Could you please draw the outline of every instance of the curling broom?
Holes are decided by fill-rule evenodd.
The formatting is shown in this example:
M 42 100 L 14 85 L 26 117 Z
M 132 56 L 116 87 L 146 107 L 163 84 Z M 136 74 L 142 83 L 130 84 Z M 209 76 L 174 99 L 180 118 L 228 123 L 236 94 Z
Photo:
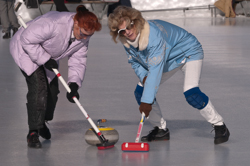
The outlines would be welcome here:
M 143 125 L 143 124 L 145 120 L 145 115 L 143 111 L 142 113 L 141 119 L 140 121 L 138 130 L 137 135 L 135 141 L 136 142 L 124 142 L 121 146 L 122 151 L 129 152 L 148 152 L 149 150 L 149 144 L 147 143 L 140 143 L 139 141 Z

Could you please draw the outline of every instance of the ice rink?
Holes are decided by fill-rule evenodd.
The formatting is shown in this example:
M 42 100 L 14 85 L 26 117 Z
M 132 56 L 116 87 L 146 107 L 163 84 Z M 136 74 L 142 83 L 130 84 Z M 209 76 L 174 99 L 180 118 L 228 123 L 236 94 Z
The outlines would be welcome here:
M 133 93 L 138 80 L 131 67 L 127 62 L 127 57 L 121 43 L 115 44 L 111 39 L 107 25 L 107 18 L 103 18 L 102 23 L 103 28 L 100 32 L 96 32 L 90 40 L 86 75 L 82 87 L 79 91 L 81 104 L 95 122 L 102 118 L 108 121 L 102 125 L 115 128 L 119 133 L 119 139 L 114 148 L 106 150 L 99 150 L 95 147 L 87 144 L 84 137 L 85 133 L 91 126 L 77 106 L 69 102 L 66 97 L 66 91 L 61 84 L 59 98 L 55 113 L 54 120 L 50 122 L 48 126 L 52 135 L 51 141 L 40 138 L 42 149 L 31 149 L 27 147 L 26 136 L 28 132 L 26 102 L 27 85 L 23 76 L 11 56 L 9 50 L 9 39 L 5 40 L 0 37 L 0 48 L 1 52 L 0 71 L 1 78 L 0 85 L 0 165 L 7 166 L 96 166 L 103 165 L 108 166 L 123 166 L 127 165 L 136 166 L 162 166 L 248 166 L 250 162 L 250 135 L 249 131 L 250 125 L 249 119 L 250 115 L 250 64 L 250 17 L 239 16 L 235 18 L 213 17 L 192 17 L 188 16 L 170 17 L 164 17 L 165 13 L 145 13 L 146 19 L 159 18 L 184 28 L 197 37 L 203 47 L 205 55 L 200 85 L 201 90 L 207 94 L 213 103 L 217 111 L 222 115 L 231 134 L 228 142 L 215 146 L 213 142 L 214 133 L 213 129 L 198 112 L 187 103 L 183 94 L 183 77 L 182 72 L 178 72 L 160 87 L 157 98 L 170 131 L 170 141 L 150 142 L 150 152 L 123 152 L 120 145 L 124 142 L 134 142 L 140 119 L 140 114 Z M 67 79 L 67 59 L 62 59 L 59 70 L 64 78 Z M 146 121 L 143 128 L 142 135 L 146 135 L 153 127 Z

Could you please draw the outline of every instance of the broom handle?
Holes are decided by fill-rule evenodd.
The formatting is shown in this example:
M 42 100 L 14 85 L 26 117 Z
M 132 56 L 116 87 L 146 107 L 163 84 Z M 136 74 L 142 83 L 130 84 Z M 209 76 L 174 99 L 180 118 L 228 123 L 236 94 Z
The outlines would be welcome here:
M 85 110 L 80 103 L 78 99 L 74 96 L 73 99 L 86 118 L 94 129 L 99 136 L 101 135 L 99 134 L 101 134 L 99 130 L 93 121 L 89 116 Z M 65 81 L 61 75 L 58 70 L 53 68 L 54 69 L 52 69 L 57 76 L 58 78 L 61 82 L 69 94 L 71 91 L 71 90 L 68 85 Z
M 138 129 L 137 135 L 135 141 L 135 143 L 138 143 L 140 138 L 141 133 L 144 121 L 145 121 L 145 115 L 143 111 L 142 114 Z
M 105 137 L 102 134 L 97 127 L 93 121 L 89 116 L 85 110 L 81 105 L 77 98 L 74 95 L 73 99 L 82 112 L 85 116 L 86 118 L 89 122 L 97 134 L 98 134 L 99 138 L 101 138 L 102 141 L 106 141 Z M 55 73 L 63 85 L 70 94 L 71 90 L 57 69 L 52 69 Z M 25 23 L 20 15 L 17 16 L 17 17 L 21 25 L 26 29 L 27 27 L 26 23 Z
M 18 19 L 20 24 L 26 29 L 27 27 L 26 23 L 25 23 L 20 15 L 18 15 L 17 18 Z

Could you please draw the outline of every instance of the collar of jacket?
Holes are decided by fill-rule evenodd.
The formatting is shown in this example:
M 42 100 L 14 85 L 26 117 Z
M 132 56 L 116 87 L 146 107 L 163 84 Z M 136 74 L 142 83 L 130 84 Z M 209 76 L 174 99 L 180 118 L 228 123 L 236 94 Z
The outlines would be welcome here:
M 145 49 L 146 49 L 147 45 L 148 47 L 149 38 L 150 28 L 149 24 L 145 19 L 145 23 L 143 28 L 140 33 L 139 44 L 139 51 L 141 51 Z M 124 46 L 128 48 L 130 48 L 130 44 L 127 41 L 125 37 L 119 37 L 119 39 Z

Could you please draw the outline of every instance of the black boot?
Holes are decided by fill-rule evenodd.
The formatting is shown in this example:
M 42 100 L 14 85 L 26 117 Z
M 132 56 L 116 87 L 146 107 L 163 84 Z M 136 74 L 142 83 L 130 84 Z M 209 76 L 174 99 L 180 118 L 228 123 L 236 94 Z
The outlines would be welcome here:
M 12 36 L 14 36 L 14 35 L 18 30 L 18 28 L 13 28 L 13 30 L 12 28 L 13 32 Z
M 42 138 L 46 139 L 50 139 L 51 138 L 51 134 L 49 129 L 48 128 L 44 122 L 43 128 L 39 129 L 39 134 Z
M 169 140 L 170 138 L 170 134 L 168 128 L 164 129 L 166 130 L 160 129 L 157 127 L 154 128 L 154 129 L 150 131 L 150 132 L 147 136 L 143 136 L 141 139 L 142 142 L 159 141 L 162 140 Z
M 11 36 L 10 32 L 6 32 L 4 36 L 3 35 L 3 39 L 7 39 L 12 37 Z
M 41 148 L 41 143 L 39 139 L 39 136 L 37 132 L 33 131 L 34 132 L 30 132 L 27 136 L 27 139 L 28 147 L 35 148 Z
M 214 144 L 218 144 L 223 143 L 228 141 L 230 134 L 229 130 L 228 129 L 224 123 L 223 125 L 219 126 L 215 126 L 215 125 L 213 126 L 215 131 Z

